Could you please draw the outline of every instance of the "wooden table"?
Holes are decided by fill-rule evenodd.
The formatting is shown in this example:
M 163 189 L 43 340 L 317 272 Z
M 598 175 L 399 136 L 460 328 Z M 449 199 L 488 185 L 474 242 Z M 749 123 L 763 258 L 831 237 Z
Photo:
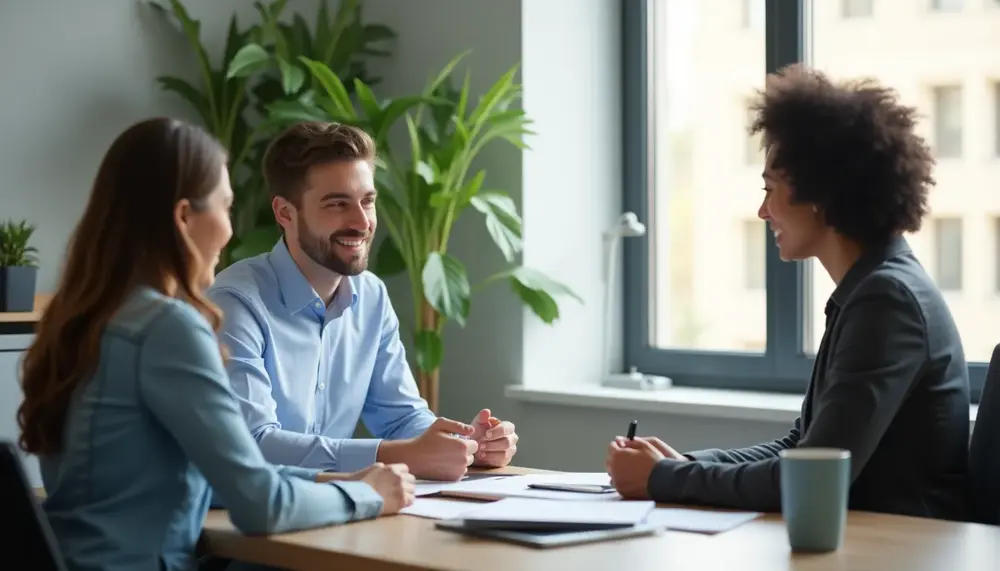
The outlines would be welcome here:
M 344 525 L 266 537 L 245 537 L 233 528 L 225 511 L 212 511 L 206 521 L 203 538 L 208 551 L 219 556 L 296 570 L 362 569 L 368 571 L 705 571 L 719 569 L 746 571 L 817 570 L 870 571 L 997 571 L 1000 567 L 1000 527 L 860 512 L 850 512 L 844 547 L 836 552 L 825 554 L 792 554 L 788 547 L 785 525 L 779 516 L 769 514 L 731 531 L 712 536 L 670 531 L 658 536 L 543 550 L 487 540 L 473 539 L 434 529 L 434 521 L 403 514 Z
M 0 335 L 9 335 L 32 334 L 34 331 L 36 323 L 41 319 L 41 315 L 46 308 L 51 298 L 51 294 L 37 294 L 35 297 L 34 308 L 32 312 L 0 312 Z

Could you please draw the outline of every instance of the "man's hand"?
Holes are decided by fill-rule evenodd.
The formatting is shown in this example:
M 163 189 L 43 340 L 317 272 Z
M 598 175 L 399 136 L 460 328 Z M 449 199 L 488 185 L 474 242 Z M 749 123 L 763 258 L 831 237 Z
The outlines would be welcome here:
M 477 441 L 479 446 L 475 459 L 475 465 L 485 467 L 502 467 L 508 465 L 516 452 L 518 439 L 513 423 L 500 420 L 491 416 L 490 409 L 484 409 L 477 414 L 472 423 L 474 430 L 471 438 Z
M 406 465 L 400 464 L 385 465 L 381 463 L 376 463 L 363 470 L 353 474 L 361 476 L 360 480 L 370 485 L 383 498 L 383 507 L 380 515 L 389 515 L 398 513 L 402 509 L 413 503 L 415 491 L 415 478 L 409 471 Z
M 628 440 L 624 438 L 618 437 L 609 446 L 605 465 L 611 478 L 611 483 L 624 498 L 633 499 L 649 499 L 647 486 L 650 475 L 658 462 L 666 457 L 657 446 L 645 439 Z
M 445 418 L 439 417 L 422 435 L 413 439 L 381 442 L 378 449 L 377 460 L 387 463 L 403 463 L 409 466 L 411 472 L 419 478 L 446 481 L 457 481 L 466 474 L 468 466 L 472 464 L 478 447 L 478 443 L 470 438 L 474 431 L 472 426 Z

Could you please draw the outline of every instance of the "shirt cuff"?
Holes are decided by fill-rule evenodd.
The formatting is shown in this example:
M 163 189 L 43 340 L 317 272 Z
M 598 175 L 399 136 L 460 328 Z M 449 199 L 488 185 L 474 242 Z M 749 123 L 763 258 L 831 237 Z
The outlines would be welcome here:
M 683 482 L 678 482 L 676 476 L 674 468 L 679 464 L 683 464 L 687 462 L 670 459 L 663 459 L 658 461 L 651 472 L 647 481 L 647 493 L 651 499 L 657 502 L 671 502 L 675 500 L 678 492 Z
M 360 470 L 376 463 L 378 447 L 381 441 L 380 439 L 346 439 L 341 442 L 337 457 L 337 466 L 335 471 L 342 472 L 352 472 Z
M 321 471 L 321 470 L 296 466 L 278 466 L 278 471 L 286 475 L 307 480 L 315 481 Z
M 369 484 L 359 481 L 331 481 L 330 484 L 340 488 L 343 493 L 348 497 L 353 504 L 353 515 L 352 520 L 372 519 L 378 517 L 382 510 L 383 506 L 383 499 Z
M 705 449 L 685 453 L 682 455 L 692 461 L 713 462 L 719 461 L 716 453 L 721 450 L 717 449 Z

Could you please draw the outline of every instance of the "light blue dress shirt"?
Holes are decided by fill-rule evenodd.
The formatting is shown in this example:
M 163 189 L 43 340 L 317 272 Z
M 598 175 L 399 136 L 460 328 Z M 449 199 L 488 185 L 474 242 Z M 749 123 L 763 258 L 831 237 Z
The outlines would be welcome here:
M 315 527 L 378 516 L 383 506 L 380 496 L 364 482 L 315 483 L 318 471 L 269 465 L 249 433 L 228 383 L 216 337 L 206 320 L 189 305 L 145 287 L 134 291 L 103 332 L 97 371 L 75 393 L 66 419 L 62 452 L 39 459 L 47 499 L 42 503 L 70 571 L 186 571 L 196 568 L 195 548 L 210 501 L 210 485 L 226 504 L 233 524 L 246 534 L 263 534 Z
M 226 315 L 220 337 L 232 355 L 227 366 L 232 387 L 239 398 L 248 426 L 267 459 L 275 463 L 346 472 L 357 470 L 375 462 L 380 439 L 410 438 L 422 434 L 436 419 L 418 393 L 399 335 L 399 324 L 382 281 L 370 272 L 343 278 L 329 306 L 325 305 L 291 258 L 283 239 L 270 252 L 235 263 L 220 273 L 208 294 Z M 376 439 L 352 439 L 360 418 Z

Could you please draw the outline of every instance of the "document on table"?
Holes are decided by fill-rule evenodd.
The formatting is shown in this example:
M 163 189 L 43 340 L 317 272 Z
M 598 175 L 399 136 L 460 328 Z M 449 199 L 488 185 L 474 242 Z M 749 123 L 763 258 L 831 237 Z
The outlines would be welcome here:
M 493 480 L 514 477 L 514 476 L 502 474 L 475 473 L 466 475 L 458 482 L 453 482 L 430 480 L 417 480 L 415 488 L 415 496 L 419 497 L 433 495 L 441 492 L 459 483 L 471 482 L 485 480 Z
M 570 529 L 589 527 L 625 527 L 641 524 L 656 504 L 651 501 L 627 501 L 595 504 L 589 501 L 555 500 L 511 497 L 465 511 L 460 517 L 466 522 L 488 522 L 493 525 L 500 526 L 511 524 Z
M 533 489 L 528 486 L 535 483 L 566 484 L 609 485 L 610 479 L 606 473 L 546 473 L 515 476 L 498 479 L 483 479 L 471 481 L 462 481 L 438 487 L 433 493 L 449 496 L 483 499 L 501 499 L 509 497 L 516 497 L 561 500 L 575 500 L 591 502 L 614 501 L 622 500 L 618 493 L 607 493 L 599 494 Z M 420 491 L 418 483 L 418 495 Z
M 724 532 L 739 526 L 752 520 L 761 515 L 756 512 L 732 512 L 677 508 L 655 508 L 646 515 L 645 523 L 664 527 L 671 530 L 684 531 L 707 534 L 714 534 Z
M 464 513 L 475 509 L 482 504 L 471 502 L 433 498 L 418 497 L 414 500 L 413 504 L 399 511 L 401 514 L 405 514 L 432 519 L 453 519 L 458 518 Z

